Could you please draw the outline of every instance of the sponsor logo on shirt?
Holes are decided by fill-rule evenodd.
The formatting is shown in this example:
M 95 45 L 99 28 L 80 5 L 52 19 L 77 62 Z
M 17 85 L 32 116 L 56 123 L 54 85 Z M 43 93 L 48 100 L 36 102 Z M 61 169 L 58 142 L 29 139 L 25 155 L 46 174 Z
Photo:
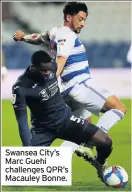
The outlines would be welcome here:
M 49 78 L 50 79 L 52 79 L 54 76 L 55 75 L 51 72 L 50 71 Z
M 66 39 L 60 39 L 59 38 L 58 43 L 65 42 L 66 42 Z
M 37 88 L 36 87 L 38 84 L 39 83 L 35 84 L 31 87 L 33 88 Z

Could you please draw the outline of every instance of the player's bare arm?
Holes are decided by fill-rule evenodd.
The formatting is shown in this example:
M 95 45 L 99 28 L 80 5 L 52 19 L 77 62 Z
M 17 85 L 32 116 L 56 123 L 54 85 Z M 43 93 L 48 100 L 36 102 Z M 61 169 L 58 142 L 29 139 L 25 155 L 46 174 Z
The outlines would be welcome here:
M 57 78 L 61 75 L 61 74 L 66 63 L 67 59 L 67 58 L 60 56 L 59 55 L 56 59 L 57 65 L 57 67 L 58 65 L 56 74 Z
M 30 34 L 26 34 L 22 31 L 18 30 L 13 36 L 13 39 L 16 41 L 22 41 L 26 42 L 30 44 L 38 45 L 42 43 L 48 44 L 49 43 L 49 39 L 48 32 L 40 34 L 36 33 Z
M 63 27 L 61 32 L 60 33 L 58 38 L 57 36 L 57 52 L 56 61 L 58 68 L 57 66 L 57 70 L 56 74 L 57 78 L 62 74 L 63 70 L 68 58 L 70 56 L 73 46 L 74 48 L 74 43 L 75 43 L 73 39 L 74 39 L 73 36 L 73 35 L 70 30 L 70 33 L 68 29 L 67 31 L 67 28 L 64 28 L 63 30 Z

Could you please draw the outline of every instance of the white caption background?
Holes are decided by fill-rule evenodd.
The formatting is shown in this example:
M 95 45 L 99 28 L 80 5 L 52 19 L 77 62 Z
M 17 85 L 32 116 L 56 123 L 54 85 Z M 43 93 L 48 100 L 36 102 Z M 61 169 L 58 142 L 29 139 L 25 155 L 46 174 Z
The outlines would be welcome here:
M 1 184 L 3 185 L 22 186 L 20 185 L 43 186 L 58 186 L 71 185 L 71 171 L 72 159 L 71 148 L 67 147 L 2 147 L 1 150 Z

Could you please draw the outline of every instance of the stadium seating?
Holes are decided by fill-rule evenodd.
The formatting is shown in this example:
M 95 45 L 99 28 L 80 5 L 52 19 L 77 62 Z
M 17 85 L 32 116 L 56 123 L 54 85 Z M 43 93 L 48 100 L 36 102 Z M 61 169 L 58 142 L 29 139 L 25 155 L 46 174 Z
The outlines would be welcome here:
M 81 31 L 80 38 L 84 42 L 86 49 L 90 66 L 93 68 L 104 67 L 108 68 L 113 67 L 131 67 L 130 63 L 127 62 L 126 57 L 129 49 L 131 36 L 130 31 L 130 20 L 131 8 L 129 2 L 125 3 L 115 2 L 102 2 L 104 3 L 96 2 L 87 2 L 89 13 L 85 29 Z M 64 3 L 43 3 L 31 2 L 33 3 L 25 2 L 12 2 L 10 8 L 11 15 L 15 22 L 19 24 L 19 29 L 23 30 L 30 33 L 37 32 L 43 32 L 57 25 L 60 25 L 63 21 L 63 11 Z M 35 47 L 36 46 L 29 45 L 22 43 L 14 43 L 11 41 L 3 45 L 3 50 L 5 54 L 6 62 L 7 67 L 11 69 L 19 68 L 24 68 L 29 65 L 30 61 L 30 57 L 32 53 L 35 49 L 40 49 L 39 45 Z M 10 34 L 13 34 L 13 28 L 13 23 L 11 23 L 12 27 L 8 24 L 7 26 L 3 25 L 4 34 L 12 38 Z M 14 32 L 16 29 L 15 25 Z M 40 48 L 44 48 L 44 46 Z
M 130 2 L 123 3 L 121 2 L 86 2 L 89 12 L 88 18 L 86 22 L 86 25 L 84 30 L 82 30 L 81 36 L 82 40 L 87 41 L 107 41 L 109 40 L 114 42 L 116 41 L 123 40 L 130 41 L 131 37 L 131 9 Z M 27 23 L 28 24 L 30 28 L 35 29 L 42 32 L 53 27 L 62 23 L 63 23 L 63 10 L 64 4 L 56 3 L 57 4 L 47 3 L 40 4 L 36 2 L 30 4 L 30 6 L 25 3 L 17 2 L 12 2 L 11 7 L 11 13 L 22 21 Z
M 130 67 L 130 65 L 127 61 L 126 59 L 126 55 L 128 51 L 130 44 L 126 42 L 120 42 L 116 44 L 108 42 L 102 43 L 92 42 L 94 43 L 86 43 L 85 41 L 84 45 L 85 44 L 87 52 L 89 63 L 91 68 L 98 68 L 103 67 L 107 68 L 114 67 Z M 30 63 L 30 58 L 33 51 L 29 49 L 29 48 L 26 43 L 25 45 L 24 43 L 20 44 L 14 43 L 10 43 L 12 44 L 7 44 L 3 45 L 3 50 L 5 54 L 6 62 L 7 67 L 11 69 L 20 68 L 18 69 L 27 67 Z

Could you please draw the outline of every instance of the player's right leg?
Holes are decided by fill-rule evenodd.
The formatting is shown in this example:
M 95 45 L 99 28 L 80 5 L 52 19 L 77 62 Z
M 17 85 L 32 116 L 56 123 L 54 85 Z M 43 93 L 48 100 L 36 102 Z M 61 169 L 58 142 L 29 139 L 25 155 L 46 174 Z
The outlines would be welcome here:
M 107 158 L 108 158 L 112 151 L 112 142 L 108 135 L 96 126 L 92 124 L 88 123 L 88 121 L 86 120 L 84 120 L 73 115 L 67 119 L 63 128 L 59 129 L 58 132 L 58 137 L 61 139 L 63 139 L 71 141 L 78 144 L 85 143 L 87 144 L 91 140 L 96 148 L 97 154 L 96 158 L 91 155 L 92 156 L 88 156 L 86 160 L 92 164 L 97 170 L 98 175 L 103 182 L 103 175 L 105 162 Z
M 104 132 L 99 129 L 92 137 L 92 140 L 94 144 L 96 147 L 97 154 L 98 155 L 94 156 L 93 155 L 89 153 L 88 155 L 84 156 L 84 159 L 90 163 L 90 164 L 96 168 L 98 176 L 102 182 L 103 182 L 107 185 L 104 181 L 104 172 L 106 168 L 107 165 L 106 160 L 109 156 L 111 153 L 113 148 L 112 147 L 112 140 L 107 136 L 106 136 Z
M 73 104 L 74 107 L 78 108 L 77 110 L 73 111 L 73 113 L 74 115 L 83 119 L 86 119 L 89 123 L 93 123 L 92 122 L 91 112 L 90 112 L 84 108 L 81 108 L 81 104 L 79 104 L 74 101 Z M 93 149 L 93 146 L 91 142 L 90 142 L 86 144 L 84 143 L 82 143 L 77 149 L 76 147 L 75 153 L 78 155 L 76 156 L 85 157 L 89 157 L 87 156 L 92 155 L 92 150 L 90 149 Z

